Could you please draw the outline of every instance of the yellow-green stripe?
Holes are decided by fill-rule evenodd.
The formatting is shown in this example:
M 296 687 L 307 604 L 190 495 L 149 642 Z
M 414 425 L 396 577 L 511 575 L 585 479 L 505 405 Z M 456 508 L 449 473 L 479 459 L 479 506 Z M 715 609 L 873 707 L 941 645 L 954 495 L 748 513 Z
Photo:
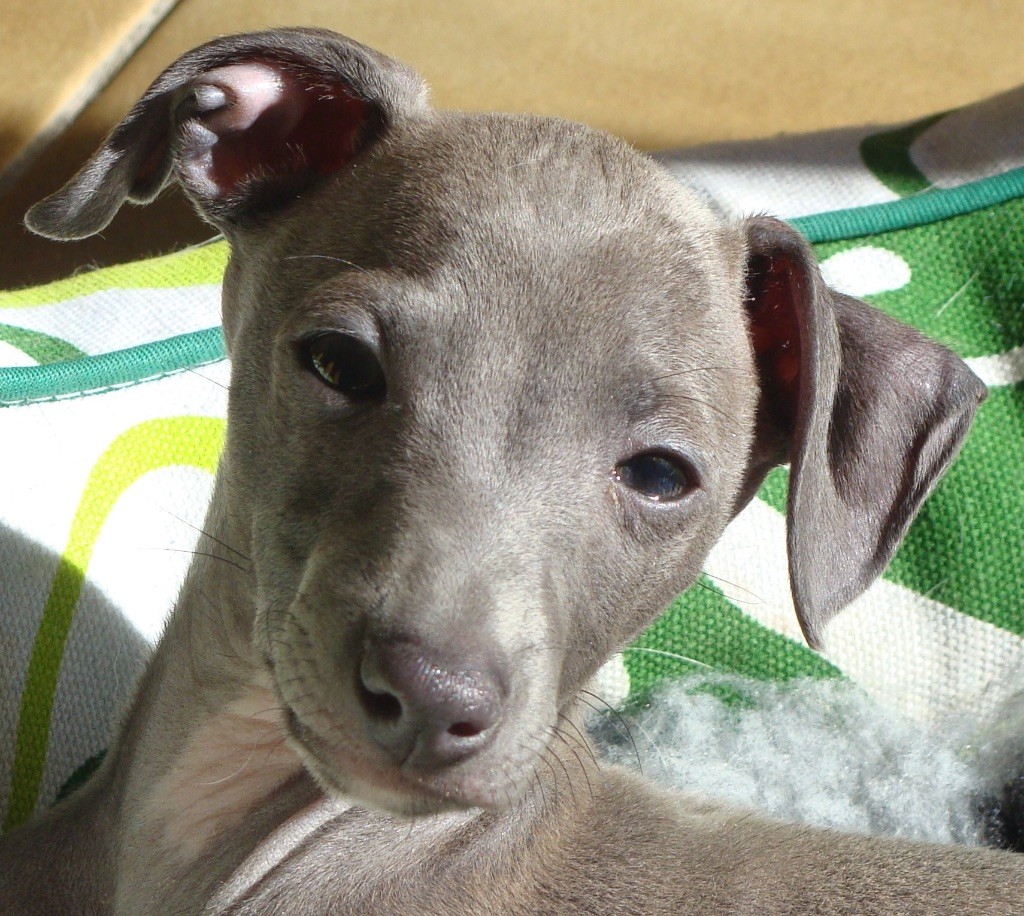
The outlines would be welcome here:
M 43 778 L 52 712 L 64 648 L 72 623 L 75 609 L 97 539 L 116 502 L 129 486 L 150 471 L 179 464 L 214 472 L 223 443 L 225 421 L 219 418 L 183 416 L 144 421 L 118 436 L 93 467 L 72 522 L 70 534 L 47 599 L 29 662 L 16 735 L 10 797 L 4 827 L 6 831 L 26 821 L 33 813 Z

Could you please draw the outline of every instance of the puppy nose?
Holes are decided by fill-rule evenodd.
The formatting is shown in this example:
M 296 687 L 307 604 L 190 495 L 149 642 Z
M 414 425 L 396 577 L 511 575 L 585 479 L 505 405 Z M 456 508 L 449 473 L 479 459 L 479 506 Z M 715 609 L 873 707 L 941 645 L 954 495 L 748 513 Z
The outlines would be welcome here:
M 453 764 L 483 749 L 493 738 L 502 714 L 504 690 L 492 665 L 462 657 L 458 661 L 413 642 L 369 639 L 364 645 L 357 687 L 370 734 L 377 744 L 400 766 L 427 771 Z

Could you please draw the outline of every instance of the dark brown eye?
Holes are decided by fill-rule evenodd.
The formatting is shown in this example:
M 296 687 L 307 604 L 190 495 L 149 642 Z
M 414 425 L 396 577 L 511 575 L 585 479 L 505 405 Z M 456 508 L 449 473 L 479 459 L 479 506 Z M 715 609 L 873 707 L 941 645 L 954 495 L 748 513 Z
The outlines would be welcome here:
M 306 366 L 326 385 L 352 398 L 365 399 L 381 399 L 386 391 L 386 382 L 383 369 L 374 351 L 363 341 L 351 335 L 337 332 L 325 332 L 303 341 L 300 347 Z
M 690 465 L 680 457 L 671 453 L 655 452 L 646 452 L 634 456 L 618 464 L 615 469 L 614 478 L 620 483 L 653 502 L 670 502 L 680 500 L 694 489 L 698 483 L 696 474 Z

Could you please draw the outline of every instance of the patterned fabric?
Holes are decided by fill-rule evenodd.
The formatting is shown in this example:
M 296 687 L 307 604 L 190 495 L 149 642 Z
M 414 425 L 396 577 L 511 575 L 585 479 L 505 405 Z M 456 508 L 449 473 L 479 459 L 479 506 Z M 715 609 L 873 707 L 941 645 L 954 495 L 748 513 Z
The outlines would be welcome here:
M 790 219 L 814 243 L 830 285 L 871 302 L 953 347 L 992 389 L 960 459 L 930 500 L 883 578 L 829 627 L 825 657 L 809 651 L 800 639 L 786 577 L 784 536 L 785 468 L 776 471 L 711 554 L 701 580 L 596 679 L 599 692 L 612 703 L 642 698 L 663 678 L 710 667 L 763 679 L 848 677 L 899 711 L 926 723 L 954 713 L 985 719 L 1016 685 L 1024 662 L 1024 537 L 1024 138 L 1015 128 L 1024 113 L 1024 90 L 976 106 L 887 130 L 858 129 L 666 154 L 664 165 L 729 214 L 768 212 Z M 20 822 L 82 778 L 101 751 L 174 599 L 205 511 L 223 435 L 228 369 L 218 326 L 218 285 L 228 251 L 219 242 L 171 256 L 90 273 L 44 287 L 0 295 L 0 539 L 0 815 L 6 828 Z
M 960 457 L 925 506 L 883 577 L 833 622 L 827 631 L 827 662 L 802 646 L 786 578 L 784 519 L 787 471 L 778 469 L 713 550 L 699 586 L 684 594 L 602 679 L 606 691 L 642 693 L 666 676 L 712 667 L 760 678 L 847 675 L 883 702 L 925 723 L 966 715 L 984 723 L 1021 684 L 1024 667 L 1024 484 L 1024 165 L 1024 139 L 1014 127 L 1024 113 L 1024 91 L 1017 90 L 972 107 L 881 132 L 860 129 L 667 154 L 662 158 L 668 169 L 730 214 L 770 212 L 790 220 L 814 243 L 827 281 L 836 289 L 861 297 L 953 348 L 991 389 Z
M 9 829 L 38 807 L 51 803 L 67 780 L 106 747 L 112 720 L 124 706 L 181 584 L 210 497 L 212 478 L 223 439 L 228 369 L 219 328 L 219 283 L 227 257 L 226 245 L 219 243 L 168 257 L 91 273 L 39 288 L 0 294 L 0 365 L 0 414 L 0 477 L 5 483 L 0 499 L 0 796 L 0 817 Z

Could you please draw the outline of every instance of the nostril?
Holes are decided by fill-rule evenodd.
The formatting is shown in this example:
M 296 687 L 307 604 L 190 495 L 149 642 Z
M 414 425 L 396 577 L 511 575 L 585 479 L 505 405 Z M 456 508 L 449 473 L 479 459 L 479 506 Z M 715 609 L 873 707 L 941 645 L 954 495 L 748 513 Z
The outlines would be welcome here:
M 458 652 L 458 660 L 449 659 L 448 652 L 426 652 L 420 643 L 381 636 L 366 642 L 354 681 L 368 734 L 398 766 L 426 771 L 452 765 L 483 750 L 493 740 L 502 717 L 505 694 L 499 677 L 485 659 L 475 660 L 478 653 Z M 475 662 L 467 665 L 462 656 Z
M 457 738 L 472 738 L 482 733 L 485 729 L 478 726 L 470 722 L 456 722 L 447 729 L 447 733 Z
M 400 719 L 402 714 L 402 704 L 396 696 L 388 692 L 380 692 L 371 690 L 361 683 L 358 685 L 360 698 L 367 713 L 374 720 L 385 722 L 394 722 Z

